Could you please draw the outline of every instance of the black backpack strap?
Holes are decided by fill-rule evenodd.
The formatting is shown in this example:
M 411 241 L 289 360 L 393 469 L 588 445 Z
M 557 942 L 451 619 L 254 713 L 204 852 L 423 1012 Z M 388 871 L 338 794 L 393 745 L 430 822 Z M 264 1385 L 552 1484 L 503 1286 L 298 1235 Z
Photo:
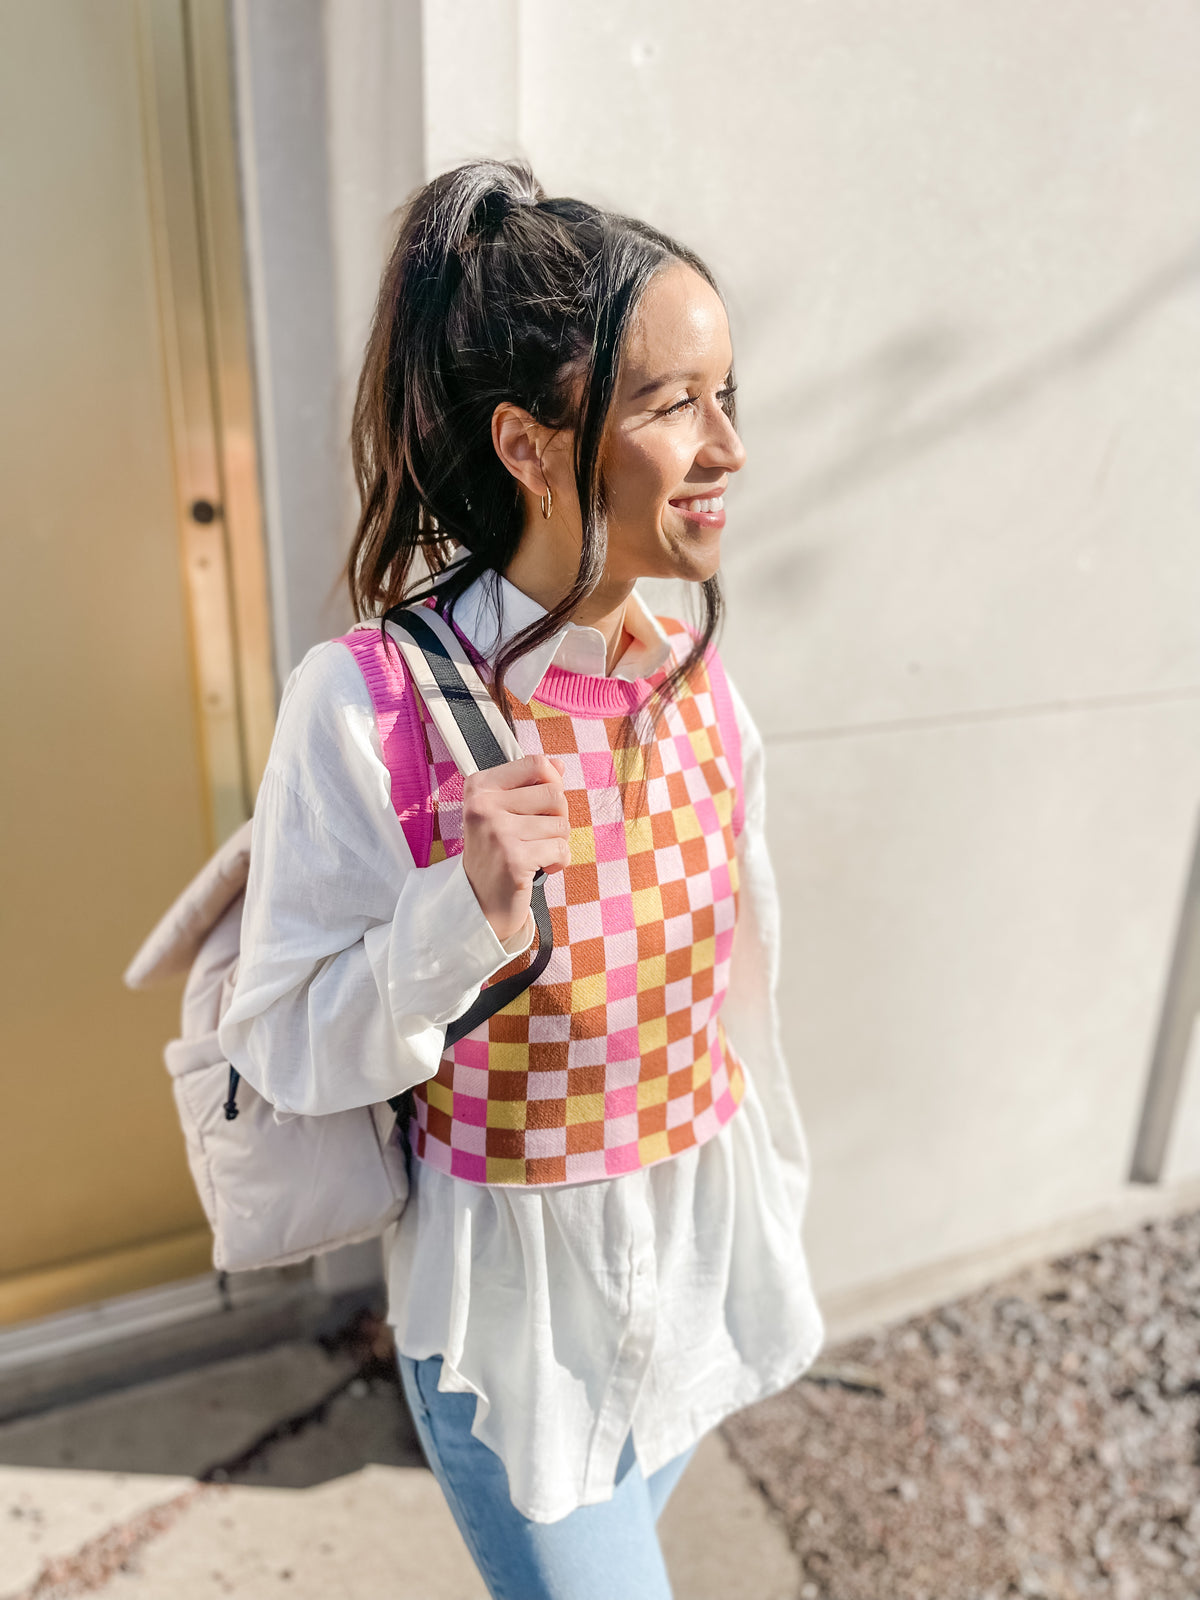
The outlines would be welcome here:
M 546 967 L 553 949 L 552 927 L 544 890 L 544 873 L 540 869 L 534 879 L 531 895 L 531 909 L 538 938 L 538 947 L 530 965 L 518 972 L 484 987 L 469 1010 L 449 1025 L 446 1031 L 446 1047 L 456 1043 L 493 1015 L 517 999 L 536 979 Z
M 482 770 L 502 764 L 509 759 L 479 706 L 478 697 L 482 685 L 476 674 L 477 689 L 470 687 L 439 633 L 428 623 L 425 607 L 396 607 L 385 618 L 404 631 L 418 646 L 478 769 Z M 482 989 L 471 1008 L 447 1027 L 445 1039 L 448 1048 L 517 998 L 537 979 L 548 963 L 554 946 L 552 928 L 544 891 L 545 873 L 540 868 L 533 879 L 531 908 L 539 943 L 530 966 Z

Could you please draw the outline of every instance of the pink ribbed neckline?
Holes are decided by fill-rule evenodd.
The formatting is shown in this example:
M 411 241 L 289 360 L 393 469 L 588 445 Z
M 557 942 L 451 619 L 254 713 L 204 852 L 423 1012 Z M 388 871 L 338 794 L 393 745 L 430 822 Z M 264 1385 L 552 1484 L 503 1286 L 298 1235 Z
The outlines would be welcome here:
M 632 680 L 583 674 L 553 666 L 549 666 L 531 699 L 568 713 L 603 716 L 631 714 L 648 698 L 656 685 L 666 675 L 663 668 L 648 678 Z M 452 623 L 452 627 L 483 676 L 488 677 L 489 666 L 459 625 Z M 430 599 L 422 603 L 433 606 Z
M 662 675 L 661 671 L 650 678 L 632 680 L 582 674 L 551 665 L 533 695 L 533 699 L 569 713 L 604 716 L 632 713 L 647 698 Z

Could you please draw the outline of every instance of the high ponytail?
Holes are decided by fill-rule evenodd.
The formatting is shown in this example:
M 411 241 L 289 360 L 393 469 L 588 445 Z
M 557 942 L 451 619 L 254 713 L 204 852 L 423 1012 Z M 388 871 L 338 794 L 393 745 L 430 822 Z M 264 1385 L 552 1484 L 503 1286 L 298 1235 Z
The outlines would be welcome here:
M 362 508 L 346 570 L 356 616 L 379 617 L 394 606 L 432 595 L 445 616 L 475 580 L 505 571 L 515 556 L 525 524 L 521 491 L 493 449 L 490 420 L 499 402 L 513 402 L 546 426 L 574 431 L 574 472 L 582 521 L 581 561 L 572 588 L 552 611 L 512 639 L 493 667 L 498 691 L 515 660 L 557 632 L 604 573 L 606 543 L 601 455 L 623 344 L 639 301 L 654 273 L 673 261 L 686 263 L 713 285 L 711 273 L 693 253 L 646 224 L 570 199 L 548 199 L 527 166 L 517 162 L 477 161 L 436 177 L 408 201 L 381 285 L 356 399 L 350 444 Z M 702 584 L 703 612 L 694 649 L 670 674 L 654 699 L 675 693 L 712 640 L 722 614 L 719 582 L 715 576 Z

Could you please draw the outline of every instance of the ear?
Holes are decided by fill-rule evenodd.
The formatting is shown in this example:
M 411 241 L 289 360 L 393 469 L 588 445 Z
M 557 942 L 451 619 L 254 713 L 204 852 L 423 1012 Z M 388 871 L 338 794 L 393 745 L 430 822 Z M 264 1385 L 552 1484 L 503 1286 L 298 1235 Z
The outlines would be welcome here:
M 497 455 L 510 474 L 536 499 L 547 493 L 548 483 L 542 463 L 542 456 L 552 431 L 537 422 L 527 411 L 510 402 L 500 402 L 493 412 L 491 427 L 493 445 Z

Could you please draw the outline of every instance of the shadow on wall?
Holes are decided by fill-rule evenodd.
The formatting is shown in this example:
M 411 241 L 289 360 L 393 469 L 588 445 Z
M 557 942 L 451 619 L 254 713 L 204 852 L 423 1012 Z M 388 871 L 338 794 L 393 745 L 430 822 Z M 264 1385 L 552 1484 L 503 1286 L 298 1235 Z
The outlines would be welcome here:
M 960 366 L 969 341 L 964 331 L 931 323 L 899 335 L 854 368 L 795 390 L 765 397 L 762 403 L 776 407 L 790 430 L 839 402 L 854 401 L 857 417 L 829 463 L 807 476 L 799 475 L 756 504 L 755 524 L 767 530 L 756 540 L 751 533 L 739 552 L 730 550 L 731 565 L 753 567 L 754 580 L 766 591 L 796 574 L 796 562 L 813 558 L 788 546 L 798 521 L 956 438 L 1015 411 L 1052 386 L 1109 357 L 1167 303 L 1200 285 L 1200 245 L 1192 245 L 1083 326 L 996 376 L 939 406 L 927 404 L 928 393 Z M 768 330 L 774 323 L 770 306 L 759 309 L 758 326 Z M 918 421 L 905 420 L 924 410 Z

